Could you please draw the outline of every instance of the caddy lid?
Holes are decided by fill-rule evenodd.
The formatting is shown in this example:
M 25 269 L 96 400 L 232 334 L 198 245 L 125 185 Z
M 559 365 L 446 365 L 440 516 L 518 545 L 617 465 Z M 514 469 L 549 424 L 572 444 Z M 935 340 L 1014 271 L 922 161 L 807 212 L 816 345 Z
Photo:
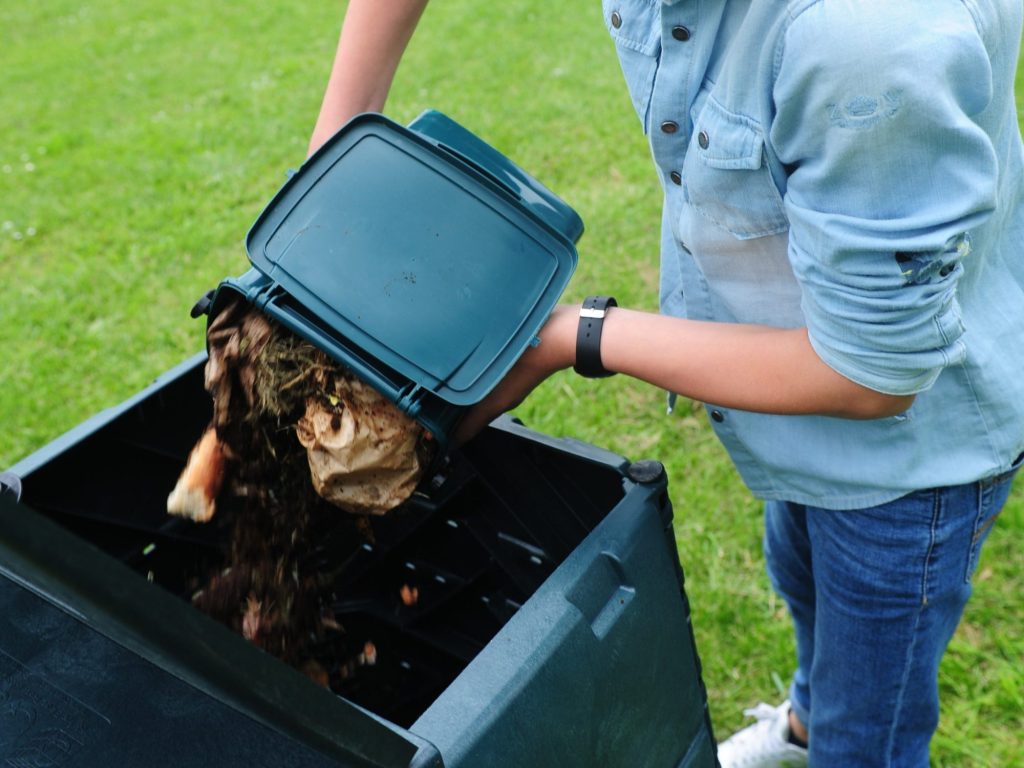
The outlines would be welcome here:
M 356 116 L 311 157 L 283 187 L 259 217 L 246 238 L 250 261 L 317 321 L 411 381 L 456 406 L 479 402 L 500 380 L 536 336 L 574 271 L 577 257 L 573 243 L 522 202 L 519 194 L 477 163 L 448 147 L 375 113 Z

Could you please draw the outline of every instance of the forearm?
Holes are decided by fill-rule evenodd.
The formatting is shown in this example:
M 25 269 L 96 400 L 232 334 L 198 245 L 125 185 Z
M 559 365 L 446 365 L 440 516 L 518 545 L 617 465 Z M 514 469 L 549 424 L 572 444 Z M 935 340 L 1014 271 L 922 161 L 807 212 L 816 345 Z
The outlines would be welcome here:
M 382 110 L 401 57 L 427 4 L 427 0 L 350 0 L 346 13 L 331 73 L 308 150 L 309 155 L 352 116 L 361 112 Z
M 781 414 L 821 414 L 852 418 L 876 418 L 901 412 L 911 405 L 913 398 L 881 394 L 848 380 L 825 364 L 811 346 L 805 329 L 780 329 L 761 326 L 687 320 L 620 308 L 608 311 L 600 344 L 603 366 L 693 399 L 742 410 Z M 575 341 L 570 324 L 561 323 L 559 335 L 552 343 L 574 351 Z
M 823 363 L 811 345 L 804 329 L 779 329 L 761 326 L 691 321 L 616 307 L 607 312 L 600 344 L 602 363 L 606 369 L 640 379 L 689 398 L 730 408 L 773 414 L 818 414 L 852 418 L 877 418 L 902 412 L 913 402 L 913 396 L 888 396 L 859 385 L 842 376 Z M 517 406 L 543 379 L 575 364 L 578 307 L 558 305 L 540 333 L 540 345 L 529 348 L 497 387 L 464 417 L 453 438 L 456 445 L 466 442 L 497 415 Z

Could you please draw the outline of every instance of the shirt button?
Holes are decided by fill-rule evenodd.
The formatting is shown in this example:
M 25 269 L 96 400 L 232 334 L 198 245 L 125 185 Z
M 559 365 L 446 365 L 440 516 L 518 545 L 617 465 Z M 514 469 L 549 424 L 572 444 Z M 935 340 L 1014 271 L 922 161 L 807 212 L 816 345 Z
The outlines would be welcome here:
M 613 11 L 610 18 L 612 26 L 616 29 L 620 29 L 622 22 L 622 18 L 618 11 Z
M 703 130 L 698 133 L 698 143 L 701 149 L 707 149 L 709 145 L 709 136 L 706 131 Z
M 725 418 L 724 414 L 719 410 L 716 409 L 711 411 L 711 419 L 717 423 L 722 423 Z
M 681 185 L 681 173 L 675 170 L 670 172 L 670 178 L 673 183 L 677 185 Z
M 660 127 L 663 132 L 667 134 L 674 134 L 678 129 L 678 123 L 671 121 L 666 121 L 662 123 Z
M 685 42 L 690 39 L 691 34 L 688 28 L 684 26 L 674 26 L 671 32 L 674 39 Z

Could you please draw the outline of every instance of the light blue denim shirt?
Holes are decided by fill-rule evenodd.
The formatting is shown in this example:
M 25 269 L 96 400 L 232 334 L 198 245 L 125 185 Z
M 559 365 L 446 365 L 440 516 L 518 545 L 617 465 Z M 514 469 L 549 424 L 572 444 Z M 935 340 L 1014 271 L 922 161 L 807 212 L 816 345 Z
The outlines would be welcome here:
M 909 412 L 867 422 L 816 416 L 770 416 L 707 405 L 714 428 L 752 491 L 763 497 L 844 510 L 878 504 L 919 489 L 970 482 L 1006 469 L 1024 448 L 1024 161 L 1013 91 L 1022 15 L 1021 0 L 603 0 L 603 12 L 665 191 L 662 249 L 661 303 L 664 313 L 695 318 L 807 328 L 814 348 L 828 365 L 855 382 L 889 394 L 918 394 Z

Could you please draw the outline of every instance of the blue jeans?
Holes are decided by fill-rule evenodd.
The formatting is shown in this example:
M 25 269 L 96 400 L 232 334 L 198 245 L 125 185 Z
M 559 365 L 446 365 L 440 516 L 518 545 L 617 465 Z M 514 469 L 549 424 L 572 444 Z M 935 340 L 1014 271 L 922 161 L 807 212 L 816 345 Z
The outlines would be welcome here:
M 937 674 L 939 663 L 971 593 L 971 578 L 982 546 L 1009 493 L 1015 469 L 996 477 L 965 485 L 919 491 L 880 506 L 852 511 L 835 511 L 783 502 L 767 502 L 765 552 L 769 575 L 776 590 L 788 604 L 795 625 L 798 667 L 790 691 L 791 708 L 810 731 L 810 766 L 832 767 L 885 766 L 891 768 L 928 768 L 930 739 L 939 721 Z

